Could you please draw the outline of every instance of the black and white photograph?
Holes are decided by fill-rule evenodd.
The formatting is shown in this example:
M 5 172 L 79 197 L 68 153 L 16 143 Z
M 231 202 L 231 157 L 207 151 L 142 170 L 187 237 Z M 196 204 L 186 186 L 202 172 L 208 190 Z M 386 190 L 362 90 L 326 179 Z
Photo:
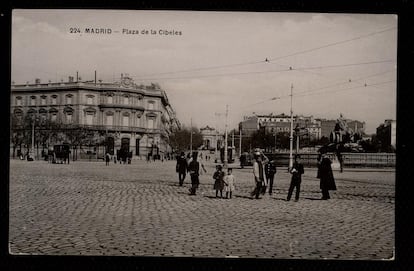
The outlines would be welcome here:
M 397 54 L 398 14 L 291 12 L 69 9 L 14 9 L 12 13 L 11 54 L 8 248 L 11 255 L 47 256 L 108 256 L 298 260 L 364 260 L 395 261 L 395 208 L 397 129 Z

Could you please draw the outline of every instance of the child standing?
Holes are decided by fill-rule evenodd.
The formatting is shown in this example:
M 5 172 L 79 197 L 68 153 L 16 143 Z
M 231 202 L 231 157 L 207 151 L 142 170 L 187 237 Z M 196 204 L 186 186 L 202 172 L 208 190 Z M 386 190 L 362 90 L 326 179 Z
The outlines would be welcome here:
M 228 168 L 228 172 L 226 176 L 225 175 L 224 180 L 226 195 L 226 199 L 231 198 L 232 198 L 232 193 L 235 189 L 234 183 L 235 179 L 234 175 L 232 173 L 232 169 L 230 168 Z
M 295 157 L 295 161 L 290 172 L 292 175 L 291 181 L 288 193 L 287 200 L 288 201 L 289 201 L 292 195 L 294 189 L 296 186 L 296 190 L 295 201 L 298 201 L 300 192 L 301 178 L 302 174 L 304 174 L 304 170 L 303 166 L 300 162 L 300 157 L 301 156 L 297 155 Z
M 217 165 L 216 167 L 216 171 L 213 175 L 213 179 L 215 180 L 214 187 L 214 188 L 216 191 L 216 197 L 218 197 L 218 193 L 220 190 L 220 196 L 222 199 L 222 192 L 224 188 L 224 172 L 222 171 L 222 167 L 221 165 Z

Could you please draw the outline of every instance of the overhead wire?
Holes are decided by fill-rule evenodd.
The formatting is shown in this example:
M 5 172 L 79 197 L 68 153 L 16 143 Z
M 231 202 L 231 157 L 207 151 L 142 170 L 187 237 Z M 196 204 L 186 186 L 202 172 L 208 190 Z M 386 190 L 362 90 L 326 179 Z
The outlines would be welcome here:
M 150 74 L 138 76 L 136 75 L 131 75 L 134 79 L 138 79 L 142 80 L 141 77 L 150 77 L 156 75 L 161 75 L 170 74 L 191 72 L 205 70 L 220 69 L 224 68 L 242 66 L 258 64 L 263 63 L 267 63 L 297 55 L 304 54 L 310 52 L 337 45 L 354 41 L 360 39 L 372 36 L 379 34 L 396 29 L 398 27 L 392 27 L 381 30 L 373 32 L 359 36 L 344 40 L 332 43 L 327 44 L 309 49 L 300 51 L 293 53 L 276 57 L 271 58 L 267 58 L 261 61 L 254 61 L 235 63 L 234 64 L 218 65 L 188 69 L 176 71 L 157 73 Z M 276 64 L 275 62 L 270 64 Z

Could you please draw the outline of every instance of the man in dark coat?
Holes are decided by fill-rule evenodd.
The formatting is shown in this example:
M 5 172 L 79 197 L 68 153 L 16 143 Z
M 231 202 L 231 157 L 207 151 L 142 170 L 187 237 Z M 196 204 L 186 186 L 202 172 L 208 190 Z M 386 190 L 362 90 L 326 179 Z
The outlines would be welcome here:
M 296 188 L 295 201 L 299 200 L 300 189 L 301 183 L 301 177 L 303 173 L 304 175 L 304 168 L 300 161 L 300 157 L 301 156 L 297 155 L 295 157 L 295 161 L 290 172 L 292 174 L 290 186 L 288 192 L 287 201 L 289 201 L 290 200 L 294 189 Z
M 336 190 L 336 186 L 331 166 L 332 162 L 325 153 L 322 153 L 320 162 L 318 166 L 318 171 L 317 176 L 320 180 L 320 188 L 322 191 L 322 200 L 326 200 L 330 199 L 329 190 Z
M 275 175 L 277 171 L 275 161 L 273 160 L 271 161 L 265 165 L 265 173 L 267 181 L 267 183 L 269 187 L 269 195 L 272 195 L 272 192 L 274 180 L 274 175 Z
M 184 152 L 181 152 L 180 156 L 177 158 L 176 171 L 178 173 L 179 179 L 179 185 L 182 186 L 186 176 L 187 168 L 188 167 L 186 158 Z
M 190 195 L 196 195 L 196 191 L 199 185 L 199 175 L 200 165 L 198 161 L 197 160 L 198 155 L 197 152 L 194 152 L 193 155 L 192 160 L 189 164 L 187 169 L 190 174 L 192 186 L 189 190 L 190 191 Z

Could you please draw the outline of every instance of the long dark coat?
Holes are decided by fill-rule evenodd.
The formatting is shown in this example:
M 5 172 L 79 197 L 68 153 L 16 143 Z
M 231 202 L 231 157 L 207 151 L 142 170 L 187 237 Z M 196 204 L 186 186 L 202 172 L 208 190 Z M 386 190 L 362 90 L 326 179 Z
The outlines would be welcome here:
M 331 166 L 332 162 L 329 158 L 323 158 L 320 164 L 319 163 L 318 174 L 318 178 L 320 178 L 320 189 L 332 190 L 336 190 L 336 186 Z
M 216 171 L 213 175 L 213 178 L 215 181 L 213 189 L 216 190 L 223 190 L 225 185 L 224 182 L 224 172 L 220 171 Z
M 176 167 L 176 172 L 181 173 L 186 173 L 188 167 L 187 162 L 185 157 L 178 157 Z

